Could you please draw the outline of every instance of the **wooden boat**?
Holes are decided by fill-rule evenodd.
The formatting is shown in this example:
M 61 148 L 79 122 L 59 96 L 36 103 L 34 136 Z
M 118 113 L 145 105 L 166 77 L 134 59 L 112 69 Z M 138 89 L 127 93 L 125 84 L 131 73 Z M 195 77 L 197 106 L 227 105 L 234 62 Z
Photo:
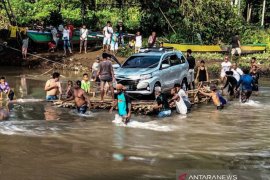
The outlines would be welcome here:
M 34 42 L 40 44 L 46 44 L 51 41 L 53 41 L 52 36 L 53 35 L 49 32 L 36 31 L 32 30 L 28 30 L 27 33 L 28 37 Z M 88 36 L 88 42 L 98 41 L 102 42 L 103 35 L 97 32 L 91 32 Z M 75 31 L 73 36 L 72 39 L 73 44 L 79 44 L 80 40 L 80 38 L 79 31 Z
M 185 52 L 189 49 L 190 49 L 194 52 L 204 52 L 221 53 L 229 53 L 231 48 L 229 45 L 203 45 L 185 44 L 178 44 L 164 43 L 164 47 L 172 47 L 175 49 Z M 246 45 L 243 45 L 241 46 L 242 54 L 254 53 L 265 52 L 266 50 L 266 44 L 250 44 Z

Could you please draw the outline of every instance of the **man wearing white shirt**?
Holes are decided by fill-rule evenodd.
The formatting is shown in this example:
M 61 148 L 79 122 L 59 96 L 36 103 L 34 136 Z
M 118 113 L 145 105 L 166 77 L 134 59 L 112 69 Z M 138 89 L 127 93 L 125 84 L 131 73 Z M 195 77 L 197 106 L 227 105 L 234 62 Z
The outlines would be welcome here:
M 84 24 L 80 30 L 80 54 L 82 50 L 83 45 L 85 50 L 85 55 L 87 52 L 87 44 L 88 30 Z
M 70 53 L 71 54 L 72 54 L 70 42 L 70 37 L 69 36 L 70 32 L 68 28 L 66 27 L 68 26 L 65 26 L 63 31 L 63 35 L 64 47 L 64 55 L 66 55 L 66 49 L 67 47 Z
M 226 56 L 225 55 L 224 62 L 221 63 L 221 81 L 223 82 L 226 75 L 226 71 L 229 71 L 231 69 L 231 65 L 232 65 L 230 61 L 229 63 L 229 58 L 230 57 Z
M 138 53 L 139 52 L 141 47 L 142 47 L 142 37 L 140 33 L 140 31 L 137 31 L 135 39 L 135 53 Z
M 237 67 L 237 63 L 233 63 L 232 66 L 231 71 L 233 72 L 233 76 L 237 81 L 238 83 L 240 79 L 240 78 L 243 74 L 243 71 L 239 68 Z
M 107 27 L 106 25 L 103 29 L 104 40 L 103 38 L 103 51 L 107 50 L 108 52 L 110 49 L 110 45 L 113 32 L 113 28 L 111 27 L 111 23 L 109 20 L 107 23 Z

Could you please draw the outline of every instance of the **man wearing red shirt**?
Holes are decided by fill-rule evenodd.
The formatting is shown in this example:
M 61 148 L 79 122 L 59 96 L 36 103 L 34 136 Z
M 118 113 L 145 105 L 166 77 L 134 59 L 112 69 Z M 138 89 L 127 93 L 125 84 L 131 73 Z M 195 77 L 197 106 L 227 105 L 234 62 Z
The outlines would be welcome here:
M 69 31 L 69 35 L 71 47 L 73 50 L 72 36 L 73 38 L 74 26 L 70 23 L 72 22 L 68 21 L 68 25 L 67 26 Z

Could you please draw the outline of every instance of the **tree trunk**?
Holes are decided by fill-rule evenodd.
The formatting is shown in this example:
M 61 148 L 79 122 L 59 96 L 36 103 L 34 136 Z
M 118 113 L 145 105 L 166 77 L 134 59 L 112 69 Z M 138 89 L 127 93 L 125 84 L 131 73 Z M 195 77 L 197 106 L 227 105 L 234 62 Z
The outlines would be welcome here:
M 247 23 L 249 23 L 251 18 L 252 6 L 251 4 L 248 4 L 247 13 Z

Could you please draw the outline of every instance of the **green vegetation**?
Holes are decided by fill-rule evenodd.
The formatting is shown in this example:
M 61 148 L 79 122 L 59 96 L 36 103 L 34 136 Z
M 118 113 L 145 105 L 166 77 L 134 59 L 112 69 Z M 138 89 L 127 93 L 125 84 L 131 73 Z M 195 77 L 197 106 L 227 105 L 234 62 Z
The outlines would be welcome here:
M 240 33 L 242 44 L 265 43 L 270 45 L 269 35 L 270 31 L 269 29 L 270 11 L 270 1 L 266 1 L 265 22 L 261 28 L 263 0 L 202 0 L 156 0 L 154 1 L 142 0 L 56 0 L 52 1 L 48 0 L 10 0 L 13 11 L 17 18 L 19 25 L 29 25 L 34 22 L 43 21 L 47 24 L 56 24 L 63 19 L 64 21 L 71 20 L 76 26 L 80 26 L 84 22 L 93 30 L 99 30 L 105 25 L 107 20 L 111 20 L 115 26 L 118 20 L 122 19 L 129 32 L 134 32 L 140 28 L 145 37 L 153 30 L 157 31 L 159 36 L 166 37 L 170 42 L 177 43 L 192 43 L 215 44 L 228 44 L 235 33 Z M 0 23 L 6 22 L 6 17 L 2 8 L 0 12 Z M 238 4 L 230 4 L 232 3 L 241 2 L 240 10 Z

